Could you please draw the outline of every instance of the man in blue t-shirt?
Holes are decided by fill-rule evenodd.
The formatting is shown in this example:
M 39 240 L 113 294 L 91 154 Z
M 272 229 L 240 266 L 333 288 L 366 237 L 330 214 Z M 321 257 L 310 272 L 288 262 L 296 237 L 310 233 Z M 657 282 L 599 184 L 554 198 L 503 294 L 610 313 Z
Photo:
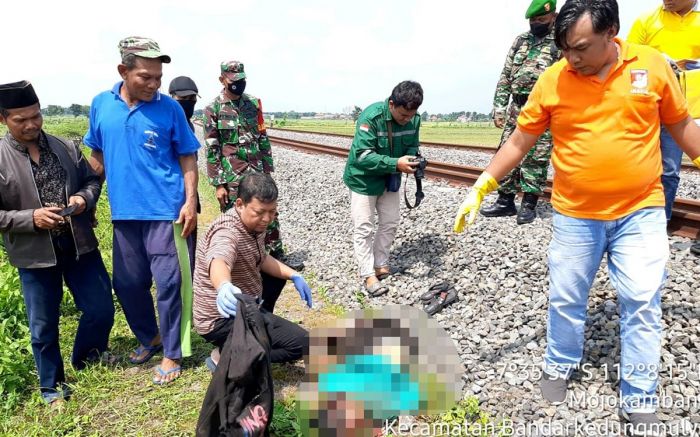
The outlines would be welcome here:
M 181 359 L 180 328 L 182 313 L 181 288 L 183 275 L 179 266 L 188 266 L 186 250 L 176 250 L 176 239 L 183 237 L 191 245 L 191 235 L 196 226 L 196 191 L 198 176 L 195 158 L 199 144 L 187 123 L 183 110 L 175 100 L 159 92 L 162 75 L 162 63 L 170 63 L 170 57 L 162 53 L 157 43 L 149 38 L 129 37 L 120 41 L 121 64 L 117 68 L 123 80 L 110 89 L 97 95 L 91 104 L 90 127 L 83 141 L 92 151 L 90 162 L 97 173 L 106 177 L 113 224 L 113 286 L 130 326 L 140 344 L 130 357 L 133 364 L 145 363 L 156 353 L 163 349 L 163 358 L 153 379 L 155 384 L 167 384 L 179 376 Z M 157 324 L 150 288 L 154 279 L 156 284 L 156 297 L 161 329 Z M 173 224 L 182 224 L 182 231 L 178 237 Z

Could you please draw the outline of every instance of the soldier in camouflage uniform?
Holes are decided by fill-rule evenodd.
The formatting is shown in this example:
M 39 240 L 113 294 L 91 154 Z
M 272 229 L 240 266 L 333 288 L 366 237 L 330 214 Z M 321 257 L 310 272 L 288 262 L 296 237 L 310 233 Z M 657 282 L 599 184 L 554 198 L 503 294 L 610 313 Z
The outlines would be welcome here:
M 504 144 L 515 129 L 520 112 L 540 74 L 560 58 L 560 52 L 555 43 L 553 33 L 553 26 L 556 16 L 556 0 L 534 0 L 528 9 L 526 16 L 530 21 L 531 30 L 520 35 L 516 39 L 509 52 L 497 86 L 494 101 L 494 122 L 497 127 L 504 128 L 499 148 Z M 481 209 L 480 213 L 487 217 L 510 216 L 517 214 L 517 224 L 531 223 L 536 217 L 535 208 L 539 197 L 544 191 L 552 148 L 552 138 L 548 129 L 538 140 L 519 166 L 515 168 L 501 181 L 498 200 L 492 205 Z M 514 199 L 519 190 L 524 193 L 520 211 L 516 210 Z M 508 104 L 511 95 L 513 100 Z
M 240 181 L 247 173 L 254 172 L 272 173 L 274 169 L 270 142 L 265 129 L 262 107 L 260 99 L 245 93 L 246 79 L 244 64 L 238 61 L 230 61 L 221 63 L 219 79 L 223 87 L 222 91 L 204 111 L 204 138 L 207 149 L 207 171 L 209 182 L 216 187 L 216 195 L 223 213 L 234 206 Z M 285 256 L 280 234 L 279 222 L 277 217 L 268 226 L 265 240 L 266 252 L 295 270 L 300 271 L 304 268 L 303 262 Z M 276 300 L 287 281 L 262 273 L 263 285 L 263 308 L 272 313 Z
M 260 99 L 245 93 L 246 76 L 243 63 L 236 61 L 222 63 L 220 81 L 224 87 L 221 93 L 204 111 L 204 137 L 207 149 L 207 170 L 209 182 L 216 187 L 216 196 L 223 213 L 232 208 L 237 197 L 237 189 L 241 179 L 247 172 L 259 172 L 270 173 L 274 171 L 270 142 L 266 133 Z M 279 224 L 276 218 L 268 227 L 265 243 L 269 253 L 282 256 L 283 250 L 279 234 Z

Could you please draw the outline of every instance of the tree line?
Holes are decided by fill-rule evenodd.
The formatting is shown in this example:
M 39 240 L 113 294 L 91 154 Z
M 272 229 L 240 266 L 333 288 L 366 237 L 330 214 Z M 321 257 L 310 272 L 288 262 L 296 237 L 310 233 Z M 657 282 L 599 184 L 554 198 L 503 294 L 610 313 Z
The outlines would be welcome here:
M 421 121 L 444 121 L 449 122 L 462 121 L 491 121 L 491 115 L 472 111 L 462 111 L 458 112 L 430 114 L 426 111 L 421 113 Z M 43 115 L 48 116 L 72 116 L 76 117 L 81 116 L 89 117 L 90 109 L 90 105 L 71 104 L 70 106 L 64 107 L 57 105 L 49 105 L 41 110 Z M 293 110 L 291 111 L 267 112 L 266 116 L 274 115 L 275 119 L 298 119 L 302 117 L 314 117 L 318 115 L 318 112 L 297 112 Z M 363 109 L 356 105 L 355 106 L 346 108 L 344 112 L 349 114 L 356 121 Z M 195 111 L 195 116 L 201 116 L 202 109 Z
M 466 121 L 471 121 L 475 122 L 484 121 L 489 121 L 492 119 L 491 114 L 482 113 L 475 111 L 465 111 L 446 113 L 438 113 L 432 114 L 425 111 L 421 113 L 421 121 L 443 121 L 447 122 Z M 283 120 L 287 119 L 291 120 L 295 119 L 299 119 L 303 117 L 314 117 L 320 114 L 316 112 L 297 112 L 293 111 L 266 112 L 265 116 L 273 116 L 277 119 Z M 351 116 L 353 120 L 357 120 L 363 109 L 358 106 L 346 108 L 343 113 Z
M 81 116 L 89 117 L 90 109 L 89 105 L 72 104 L 68 107 L 64 107 L 57 105 L 49 105 L 46 107 L 41 109 L 42 114 L 46 116 L 71 116 L 71 115 L 76 117 Z

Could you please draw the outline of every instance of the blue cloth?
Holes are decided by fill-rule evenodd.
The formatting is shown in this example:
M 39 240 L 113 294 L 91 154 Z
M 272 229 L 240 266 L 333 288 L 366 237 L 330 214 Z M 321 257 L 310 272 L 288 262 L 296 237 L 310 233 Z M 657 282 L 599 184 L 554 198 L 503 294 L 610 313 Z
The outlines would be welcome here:
M 110 207 L 113 220 L 176 220 L 185 199 L 183 174 L 179 162 L 179 156 L 195 154 L 201 146 L 189 127 L 181 106 L 173 99 L 158 92 L 150 102 L 140 102 L 130 109 L 118 93 L 123 82 L 118 82 L 112 90 L 101 93 L 94 98 L 91 105 L 89 129 L 83 141 L 91 149 L 103 152 Z
M 346 363 L 332 366 L 318 377 L 318 392 L 345 392 L 348 399 L 361 400 L 365 402 L 366 409 L 372 411 L 373 417 L 384 417 L 388 414 L 406 413 L 418 410 L 420 405 L 420 393 L 419 384 L 413 380 L 411 376 L 403 370 L 401 365 L 392 363 L 390 357 L 382 355 L 351 355 L 346 357 Z
M 119 220 L 113 222 L 113 275 L 114 291 L 120 302 L 129 326 L 139 342 L 144 345 L 150 345 L 153 339 L 160 333 L 165 357 L 175 360 L 182 358 L 180 336 L 180 326 L 182 314 L 182 303 L 180 291 L 182 279 L 174 238 L 173 223 L 168 221 L 151 221 Z M 160 326 L 157 325 L 151 287 L 154 280 L 156 287 L 156 297 Z M 192 246 L 191 235 L 187 240 L 188 246 Z
M 664 213 L 661 208 L 646 208 L 616 220 L 605 221 L 573 218 L 555 212 L 553 219 L 553 236 L 549 247 L 550 295 L 546 350 L 544 358 L 545 370 L 548 374 L 568 377 L 581 362 L 584 344 L 584 330 L 587 312 L 589 291 L 603 257 L 607 252 L 608 268 L 611 282 L 617 291 L 617 299 L 620 313 L 621 373 L 620 388 L 623 406 L 627 412 L 653 412 L 658 404 L 655 395 L 657 386 L 662 334 L 661 317 L 661 293 L 666 277 L 665 266 L 669 256 L 669 250 Z
M 664 190 L 666 206 L 665 207 L 666 219 L 669 220 L 671 219 L 672 210 L 680 180 L 680 175 L 683 153 L 666 128 L 662 126 L 660 135 L 663 170 L 661 180 Z
M 57 265 L 45 268 L 18 268 L 30 328 L 32 349 L 39 376 L 40 387 L 43 397 L 48 401 L 60 393 L 62 384 L 65 380 L 64 368 L 59 345 L 59 328 L 60 306 L 63 294 L 63 279 L 73 296 L 76 306 L 81 313 L 72 353 L 71 362 L 76 369 L 83 369 L 86 361 L 99 360 L 101 353 L 107 350 L 109 336 L 114 320 L 114 307 L 112 299 L 110 281 L 99 251 L 95 250 L 82 255 L 76 260 L 74 244 L 70 235 L 65 238 L 60 238 L 55 246 L 57 258 Z

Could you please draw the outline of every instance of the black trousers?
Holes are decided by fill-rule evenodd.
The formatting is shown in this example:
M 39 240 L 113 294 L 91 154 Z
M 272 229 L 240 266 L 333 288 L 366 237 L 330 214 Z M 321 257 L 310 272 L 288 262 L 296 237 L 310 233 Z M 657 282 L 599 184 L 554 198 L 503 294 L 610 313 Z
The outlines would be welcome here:
M 261 308 L 273 314 L 275 304 L 279 297 L 287 281 L 284 279 L 277 278 L 269 275 L 261 271 L 262 284 L 263 288 L 261 298 L 262 296 L 263 301 Z
M 296 324 L 273 314 L 261 308 L 261 313 L 265 322 L 270 339 L 271 347 L 271 351 L 270 355 L 272 363 L 281 363 L 295 361 L 303 357 L 304 353 L 308 351 L 308 332 Z M 216 320 L 213 330 L 202 336 L 206 341 L 222 349 L 231 329 L 233 328 L 234 318 L 221 318 Z

